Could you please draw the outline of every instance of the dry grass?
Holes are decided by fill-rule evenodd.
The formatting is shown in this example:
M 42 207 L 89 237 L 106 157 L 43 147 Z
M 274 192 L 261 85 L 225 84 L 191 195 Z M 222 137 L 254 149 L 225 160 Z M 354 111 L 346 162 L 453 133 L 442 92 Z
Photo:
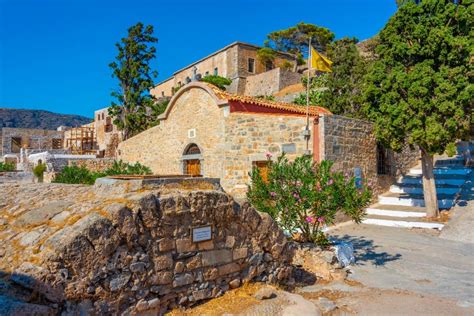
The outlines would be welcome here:
M 190 309 L 184 310 L 175 309 L 168 314 L 174 316 L 198 316 L 202 315 L 211 316 L 215 316 L 225 314 L 238 314 L 249 308 L 261 302 L 252 296 L 261 288 L 269 286 L 263 283 L 245 283 L 243 286 L 237 289 L 228 291 L 222 296 L 211 300 Z

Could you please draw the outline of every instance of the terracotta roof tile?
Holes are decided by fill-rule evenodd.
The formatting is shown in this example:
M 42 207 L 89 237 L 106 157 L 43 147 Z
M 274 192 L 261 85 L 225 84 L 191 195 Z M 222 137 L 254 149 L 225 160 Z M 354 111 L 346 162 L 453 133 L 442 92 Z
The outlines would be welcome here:
M 298 105 L 289 103 L 274 101 L 258 98 L 247 96 L 232 94 L 221 90 L 212 84 L 206 83 L 214 92 L 219 99 L 231 101 L 237 101 L 255 105 L 269 108 L 278 109 L 294 113 L 301 114 L 306 114 L 306 106 Z M 320 106 L 310 105 L 309 109 L 309 113 L 312 117 L 320 114 L 332 114 L 330 111 Z

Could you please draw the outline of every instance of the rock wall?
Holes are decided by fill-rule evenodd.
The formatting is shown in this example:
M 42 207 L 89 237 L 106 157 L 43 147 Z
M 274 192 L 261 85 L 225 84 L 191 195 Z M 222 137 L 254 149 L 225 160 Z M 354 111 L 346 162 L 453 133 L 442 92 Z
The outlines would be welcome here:
M 391 170 L 389 174 L 378 174 L 377 165 L 377 142 L 373 130 L 373 125 L 369 122 L 336 115 L 322 116 L 319 122 L 322 142 L 321 144 L 322 158 L 334 162 L 333 170 L 339 170 L 346 173 L 353 174 L 354 168 L 360 167 L 362 171 L 362 177 L 371 183 L 373 187 L 375 196 L 389 189 L 399 175 L 408 172 L 408 169 L 417 164 L 419 160 L 419 150 L 412 149 L 407 145 L 400 153 L 396 153 L 389 151 L 390 167 Z
M 0 271 L 7 288 L 18 288 L 29 293 L 22 296 L 14 294 L 14 299 L 22 299 L 26 303 L 47 306 L 52 313 L 115 314 L 125 312 L 141 312 L 160 313 L 177 306 L 189 306 L 206 299 L 218 296 L 229 289 L 237 287 L 249 279 L 280 283 L 291 275 L 290 261 L 292 253 L 284 235 L 268 215 L 258 213 L 247 204 L 240 206 L 224 193 L 219 191 L 194 191 L 190 190 L 125 192 L 103 200 L 97 198 L 92 187 L 74 185 L 32 184 L 20 186 L 0 186 L 0 217 L 0 236 L 5 242 L 0 245 Z M 212 239 L 201 242 L 192 242 L 192 228 L 204 226 L 212 226 Z M 46 194 L 55 199 L 36 199 Z
M 270 96 L 288 86 L 302 82 L 301 81 L 301 74 L 287 70 L 284 70 L 280 68 L 275 68 L 275 69 L 251 76 L 246 78 L 245 92 L 244 93 L 245 95 L 254 96 Z
M 85 167 L 91 171 L 98 172 L 104 171 L 112 166 L 115 160 L 116 159 L 108 158 L 98 158 L 94 159 L 79 159 L 69 160 L 68 162 L 68 166 L 76 165 L 77 166 L 81 167 Z

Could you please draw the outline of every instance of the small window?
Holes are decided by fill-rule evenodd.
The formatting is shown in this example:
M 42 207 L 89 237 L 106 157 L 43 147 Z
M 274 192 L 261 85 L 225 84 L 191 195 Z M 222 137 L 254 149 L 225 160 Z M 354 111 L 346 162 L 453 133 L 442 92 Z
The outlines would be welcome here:
M 271 161 L 265 160 L 267 161 L 254 161 L 253 164 L 253 168 L 258 170 L 259 173 L 265 183 L 268 183 L 268 177 L 270 166 Z
M 218 67 L 214 68 L 214 76 L 217 76 L 218 74 L 218 68 L 216 68 Z
M 266 71 L 272 70 L 274 67 L 273 63 L 272 61 L 268 61 L 265 63 Z
M 63 147 L 63 140 L 60 138 L 55 138 L 53 139 L 52 140 L 52 149 L 62 149 Z
M 190 77 L 186 77 L 185 81 L 186 81 L 187 84 L 191 82 L 191 78 Z
M 111 119 L 111 117 L 107 117 L 105 126 L 104 127 L 105 132 L 108 133 L 113 131 L 113 127 Z
M 206 71 L 205 74 L 205 76 L 208 76 L 209 75 L 209 71 Z
M 255 71 L 255 59 L 251 58 L 248 58 L 248 70 L 250 73 L 254 73 Z
M 166 96 L 165 95 L 164 91 L 162 91 L 161 94 L 162 97 Z
M 12 137 L 11 140 L 11 152 L 14 153 L 20 153 L 22 140 L 21 137 Z

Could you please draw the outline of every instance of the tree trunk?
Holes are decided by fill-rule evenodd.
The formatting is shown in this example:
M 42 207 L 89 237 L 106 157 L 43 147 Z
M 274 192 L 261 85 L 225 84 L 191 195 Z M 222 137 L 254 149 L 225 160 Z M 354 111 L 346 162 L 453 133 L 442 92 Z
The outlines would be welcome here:
M 422 166 L 423 191 L 427 217 L 438 217 L 439 214 L 437 196 L 435 182 L 433 171 L 433 155 L 429 154 L 427 151 L 422 148 L 421 150 Z

